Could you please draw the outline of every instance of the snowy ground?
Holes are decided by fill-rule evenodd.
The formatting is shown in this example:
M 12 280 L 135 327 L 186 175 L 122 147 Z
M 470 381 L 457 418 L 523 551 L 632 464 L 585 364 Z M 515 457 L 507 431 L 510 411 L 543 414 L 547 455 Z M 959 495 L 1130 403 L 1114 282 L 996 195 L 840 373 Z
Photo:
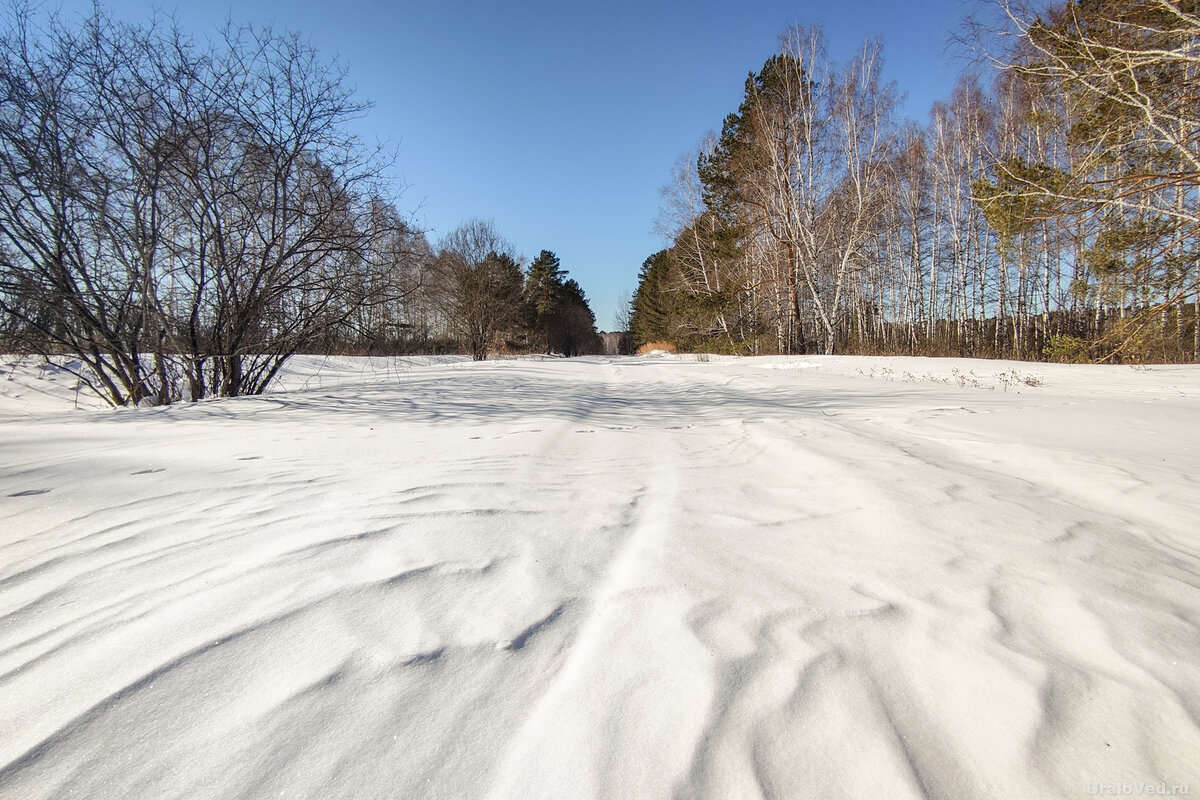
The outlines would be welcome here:
M 0 361 L 0 798 L 715 798 L 1080 798 L 1112 790 L 1200 790 L 1200 367 L 1081 367 L 919 359 L 799 358 L 694 360 L 655 358 L 485 362 L 298 359 L 273 395 L 159 409 L 101 410 L 58 370 Z

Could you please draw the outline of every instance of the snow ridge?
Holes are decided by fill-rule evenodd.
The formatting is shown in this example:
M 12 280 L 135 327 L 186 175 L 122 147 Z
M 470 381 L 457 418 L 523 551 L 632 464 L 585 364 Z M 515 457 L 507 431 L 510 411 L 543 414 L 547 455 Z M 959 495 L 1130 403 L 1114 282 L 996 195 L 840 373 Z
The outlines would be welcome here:
M 1080 798 L 1094 785 L 1200 785 L 1200 544 L 1194 522 L 1200 509 L 1200 368 L 1176 366 L 1141 370 L 916 359 L 667 357 L 470 363 L 455 359 L 297 359 L 272 394 L 157 409 L 108 410 L 79 401 L 65 373 L 8 358 L 0 378 L 0 797 L 9 798 L 742 798 Z

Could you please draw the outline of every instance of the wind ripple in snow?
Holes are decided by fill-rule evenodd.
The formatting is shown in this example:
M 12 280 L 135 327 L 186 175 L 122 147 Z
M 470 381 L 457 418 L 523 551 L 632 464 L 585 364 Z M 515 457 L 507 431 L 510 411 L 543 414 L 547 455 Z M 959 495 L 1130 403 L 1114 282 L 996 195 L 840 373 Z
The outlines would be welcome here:
M 380 369 L 352 360 L 301 361 L 276 395 L 137 412 L 71 412 L 69 393 L 4 406 L 0 478 L 0 798 L 519 797 L 545 798 L 1082 797 L 1090 784 L 1200 784 L 1194 753 L 1200 752 L 1200 544 L 1195 535 L 1199 373 L 1177 370 L 1132 374 L 1045 367 L 1045 386 L 1018 394 L 938 383 L 871 380 L 874 362 L 808 358 L 803 369 L 747 368 L 789 362 L 652 360 L 459 363 Z M 891 361 L 898 374 L 947 374 L 952 365 Z

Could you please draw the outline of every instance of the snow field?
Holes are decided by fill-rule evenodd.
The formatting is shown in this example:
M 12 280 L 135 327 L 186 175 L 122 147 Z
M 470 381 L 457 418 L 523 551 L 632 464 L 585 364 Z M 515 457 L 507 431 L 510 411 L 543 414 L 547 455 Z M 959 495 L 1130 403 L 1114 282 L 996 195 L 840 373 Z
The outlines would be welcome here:
M 273 394 L 158 409 L 106 410 L 75 394 L 68 375 L 8 359 L 0 369 L 0 798 L 526 798 L 1087 797 L 1086 785 L 1137 783 L 1200 786 L 1200 547 L 1195 522 L 1200 501 L 1200 368 L 1114 368 L 919 359 L 653 357 L 537 361 L 297 359 Z

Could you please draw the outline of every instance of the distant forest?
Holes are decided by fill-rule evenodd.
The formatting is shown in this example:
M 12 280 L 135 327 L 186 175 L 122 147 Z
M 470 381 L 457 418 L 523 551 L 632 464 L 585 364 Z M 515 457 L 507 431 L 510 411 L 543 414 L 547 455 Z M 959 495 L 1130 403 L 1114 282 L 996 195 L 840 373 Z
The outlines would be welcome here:
M 496 352 L 574 355 L 599 352 L 603 346 L 586 296 L 552 252 L 543 251 L 527 266 L 489 221 L 470 220 L 432 246 L 396 207 L 384 154 L 364 146 L 348 128 L 368 107 L 354 98 L 339 64 L 322 59 L 301 37 L 233 25 L 205 40 L 191 37 L 160 19 L 141 26 L 116 20 L 100 9 L 83 23 L 69 23 L 15 3 L 0 34 L 0 351 L 63 356 L 82 383 L 114 405 L 149 404 L 261 393 L 289 356 L 299 352 L 374 354 L 458 352 L 481 360 Z
M 949 355 L 1082 362 L 1188 362 L 1200 360 L 1198 225 L 1200 216 L 1200 5 L 1194 0 L 1103 0 L 1027 5 L 1014 0 L 995 0 L 985 6 L 990 15 L 966 22 L 960 44 L 977 58 L 946 101 L 935 104 L 925 125 L 898 119 L 898 87 L 882 81 L 883 49 L 873 40 L 845 64 L 831 61 L 820 28 L 792 28 L 781 39 L 781 49 L 746 79 L 743 102 L 696 152 L 682 157 L 665 192 L 664 224 L 673 244 L 645 260 L 630 311 L 634 345 L 663 341 L 681 350 L 739 353 L 835 353 Z

